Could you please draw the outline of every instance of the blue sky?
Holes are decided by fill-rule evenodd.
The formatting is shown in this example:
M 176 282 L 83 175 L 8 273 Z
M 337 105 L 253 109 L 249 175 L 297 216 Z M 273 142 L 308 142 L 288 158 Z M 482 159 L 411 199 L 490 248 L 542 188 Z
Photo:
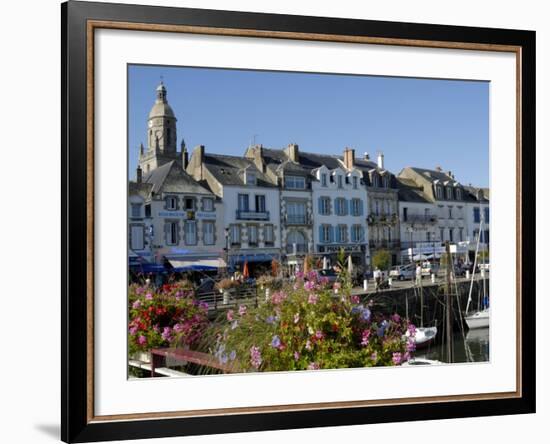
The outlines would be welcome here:
M 208 152 L 242 155 L 252 140 L 267 147 L 281 148 L 292 142 L 299 143 L 300 150 L 330 154 L 341 154 L 346 145 L 355 148 L 358 157 L 368 151 L 374 159 L 377 151 L 384 151 L 386 168 L 397 174 L 405 165 L 432 168 L 439 164 L 445 171 L 452 170 L 459 182 L 481 186 L 489 186 L 489 83 L 483 82 L 341 75 L 130 65 L 129 70 L 129 176 L 135 177 L 139 143 L 146 145 L 147 117 L 155 99 L 155 89 L 162 76 L 167 89 L 168 100 L 177 117 L 178 148 L 183 136 L 189 151 L 201 143 Z

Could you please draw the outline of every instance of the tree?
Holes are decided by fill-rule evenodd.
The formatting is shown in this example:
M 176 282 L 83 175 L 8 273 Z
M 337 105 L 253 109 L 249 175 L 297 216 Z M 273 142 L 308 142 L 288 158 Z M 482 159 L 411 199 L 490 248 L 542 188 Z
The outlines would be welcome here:
M 389 269 L 391 262 L 391 258 L 390 253 L 386 250 L 379 250 L 373 255 L 372 262 L 374 267 L 382 270 L 386 270 Z

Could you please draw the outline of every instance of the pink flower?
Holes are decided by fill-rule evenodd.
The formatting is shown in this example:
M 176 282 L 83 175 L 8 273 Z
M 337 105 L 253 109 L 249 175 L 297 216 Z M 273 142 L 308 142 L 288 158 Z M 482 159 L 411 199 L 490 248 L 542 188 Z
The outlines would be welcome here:
M 415 337 L 416 333 L 416 328 L 414 324 L 410 323 L 409 323 L 407 327 L 408 332 L 411 337 Z
M 137 300 L 132 304 L 132 308 L 134 309 L 138 309 L 141 305 L 141 301 L 139 299 Z
M 315 289 L 315 283 L 312 281 L 308 281 L 304 283 L 304 289 L 308 291 L 311 291 Z
M 261 352 L 259 347 L 253 345 L 250 349 L 250 359 L 251 365 L 258 370 L 262 362 Z
M 146 300 L 152 300 L 153 298 L 153 297 L 152 293 L 148 292 L 145 297 Z
M 287 295 L 282 291 L 280 291 L 273 293 L 273 295 L 271 297 L 271 302 L 275 305 L 277 305 L 281 303 L 286 299 Z
M 180 333 L 183 332 L 184 328 L 182 324 L 178 323 L 176 323 L 173 328 L 173 329 L 176 333 Z
M 318 330 L 317 330 L 315 334 L 315 338 L 320 339 L 322 339 L 324 336 L 322 331 Z
M 308 339 L 306 342 L 305 346 L 306 350 L 311 351 L 312 349 L 312 345 L 310 340 Z
M 319 283 L 324 286 L 328 284 L 329 282 L 329 278 L 326 276 L 321 276 L 319 279 Z
M 228 310 L 226 315 L 229 322 L 233 321 L 233 318 L 234 312 L 231 308 L 230 310 Z
M 351 298 L 351 302 L 354 304 L 359 304 L 360 302 L 360 297 L 357 295 L 352 295 Z
M 311 362 L 307 367 L 308 370 L 316 370 L 320 369 L 320 368 L 319 364 L 315 362 Z
M 362 334 L 362 338 L 361 345 L 363 346 L 367 346 L 369 342 L 369 339 L 371 332 L 370 330 L 364 330 Z
M 391 316 L 391 320 L 396 323 L 399 323 L 401 320 L 401 316 L 400 318 L 399 314 L 396 313 Z
M 402 354 L 399 352 L 394 352 L 392 355 L 392 360 L 395 366 L 401 364 L 402 360 Z
M 247 311 L 247 307 L 244 305 L 240 305 L 238 311 L 240 316 L 244 316 L 245 315 Z
M 137 341 L 139 345 L 143 345 L 146 344 L 147 340 L 145 336 L 141 335 L 138 337 L 138 341 Z
M 409 338 L 407 342 L 406 347 L 407 352 L 414 352 L 416 349 L 416 344 L 414 339 L 410 337 Z
M 143 287 L 138 287 L 136 290 L 136 294 L 140 295 L 140 293 L 141 295 L 144 291 Z
M 300 357 L 300 353 L 296 351 L 294 353 L 294 357 L 295 361 L 298 361 Z
M 319 296 L 315 294 L 311 293 L 308 297 L 308 303 L 315 305 L 318 301 L 319 300 Z
M 135 335 L 137 333 L 138 329 L 138 327 L 134 326 L 132 326 L 129 330 L 129 331 L 131 335 Z
M 166 341 L 170 341 L 171 339 L 171 331 L 170 327 L 164 327 L 164 329 L 161 335 L 162 339 Z

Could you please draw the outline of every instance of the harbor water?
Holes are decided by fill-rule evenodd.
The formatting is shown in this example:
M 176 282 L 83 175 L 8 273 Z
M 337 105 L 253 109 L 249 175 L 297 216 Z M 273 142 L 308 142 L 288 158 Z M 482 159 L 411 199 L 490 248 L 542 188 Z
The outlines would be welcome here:
M 490 328 L 475 329 L 462 331 L 455 331 L 453 334 L 453 352 L 454 354 L 453 363 L 486 362 L 490 360 Z M 445 344 L 439 341 L 428 348 L 417 350 L 414 357 L 447 362 L 446 352 L 446 348 Z

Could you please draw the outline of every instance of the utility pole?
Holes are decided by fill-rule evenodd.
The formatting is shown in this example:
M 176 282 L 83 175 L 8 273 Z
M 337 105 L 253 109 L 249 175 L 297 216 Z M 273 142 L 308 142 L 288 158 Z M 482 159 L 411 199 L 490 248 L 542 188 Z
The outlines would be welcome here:
M 450 244 L 448 240 L 445 243 L 446 269 L 445 299 L 446 313 L 446 339 L 447 359 L 449 363 L 453 362 L 452 331 L 453 322 L 452 321 L 451 289 L 451 269 L 452 261 L 451 263 Z

